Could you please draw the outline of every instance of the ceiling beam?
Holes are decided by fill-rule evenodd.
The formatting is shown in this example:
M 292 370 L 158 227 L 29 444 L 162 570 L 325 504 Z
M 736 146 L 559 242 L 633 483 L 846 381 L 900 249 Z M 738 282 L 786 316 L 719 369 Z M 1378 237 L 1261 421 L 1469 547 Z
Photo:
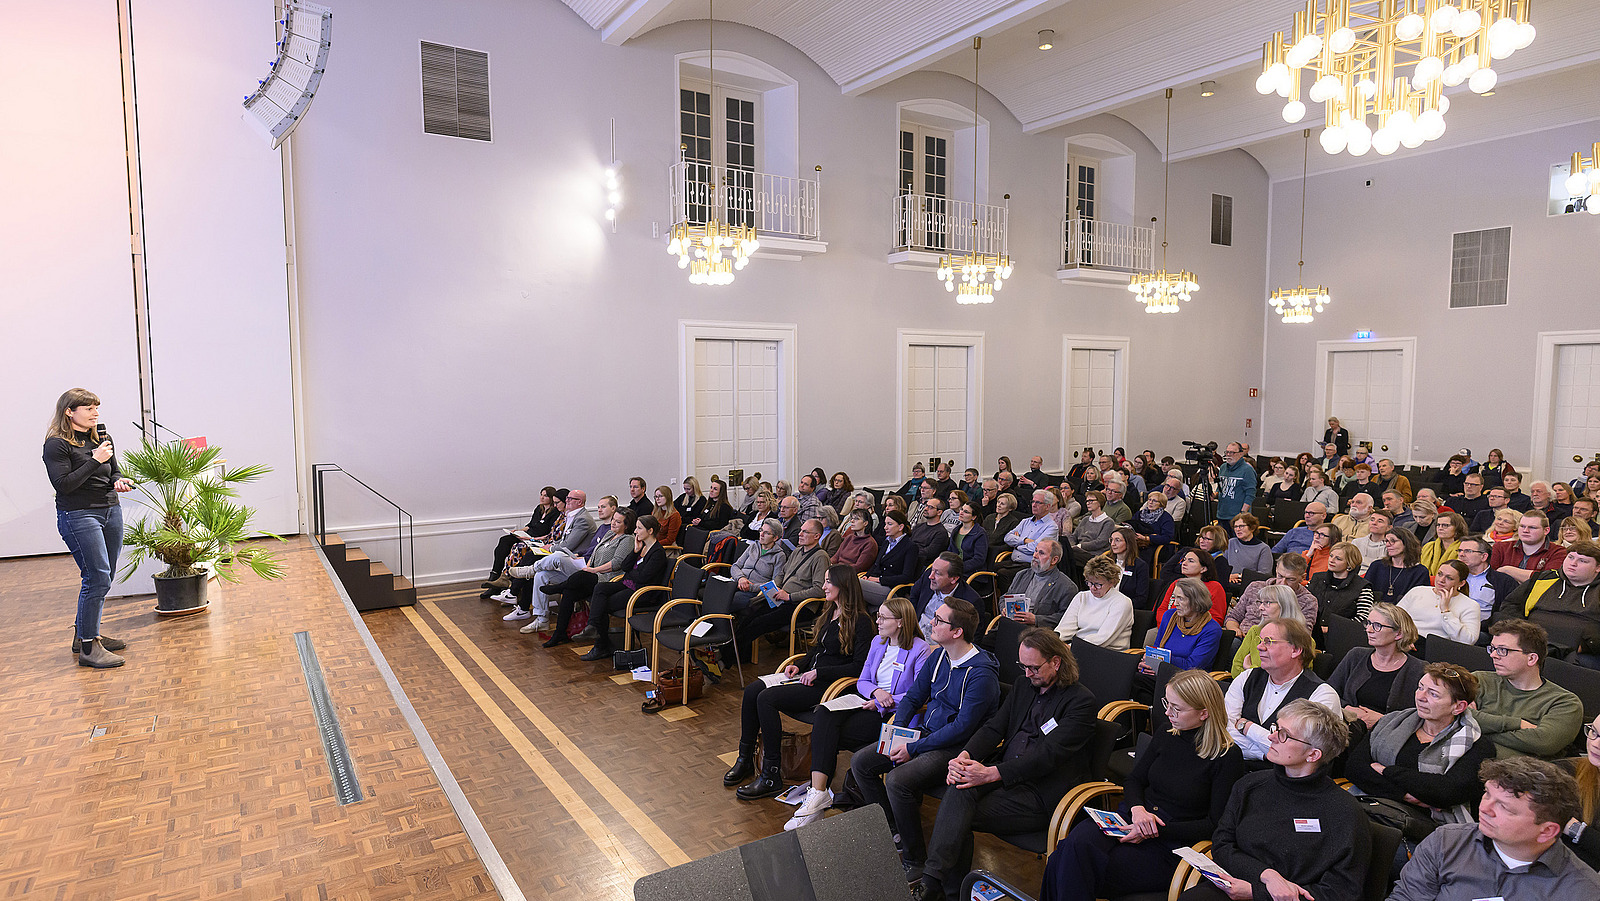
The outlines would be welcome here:
M 839 86 L 846 96 L 856 96 L 891 82 L 904 75 L 923 69 L 947 56 L 970 48 L 973 37 L 997 33 L 1015 23 L 1064 4 L 1065 0 L 1012 0 L 994 11 L 955 27 L 942 36 L 872 67 L 861 75 L 842 82 Z
M 603 43 L 619 46 L 642 32 L 656 16 L 672 5 L 672 0 L 629 0 L 619 6 L 616 11 L 598 27 Z

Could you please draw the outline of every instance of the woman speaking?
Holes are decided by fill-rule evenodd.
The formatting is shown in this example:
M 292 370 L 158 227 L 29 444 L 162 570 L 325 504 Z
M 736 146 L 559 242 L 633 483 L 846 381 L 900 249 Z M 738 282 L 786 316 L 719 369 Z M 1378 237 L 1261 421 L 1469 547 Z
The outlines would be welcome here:
M 58 530 L 78 565 L 82 579 L 73 646 L 80 666 L 107 668 L 123 665 L 125 659 L 110 652 L 124 648 L 124 642 L 99 634 L 101 614 L 122 544 L 123 522 L 117 493 L 134 490 L 131 482 L 120 475 L 111 441 L 99 420 L 99 398 L 85 389 L 73 388 L 61 395 L 44 443 L 43 459 L 56 496 Z

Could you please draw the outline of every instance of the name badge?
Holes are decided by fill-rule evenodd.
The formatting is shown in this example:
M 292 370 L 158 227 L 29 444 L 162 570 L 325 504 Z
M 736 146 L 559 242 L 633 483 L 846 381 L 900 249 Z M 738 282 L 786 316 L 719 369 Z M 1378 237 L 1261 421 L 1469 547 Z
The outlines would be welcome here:
M 904 671 L 905 667 L 905 663 L 896 661 L 891 666 L 892 670 L 897 671 Z
M 1295 831 L 1299 833 L 1320 833 L 1320 819 L 1314 818 L 1296 818 L 1293 820 Z
M 1057 727 L 1057 722 L 1054 717 L 1042 724 L 1041 729 L 1042 734 L 1048 735 L 1051 732 Z

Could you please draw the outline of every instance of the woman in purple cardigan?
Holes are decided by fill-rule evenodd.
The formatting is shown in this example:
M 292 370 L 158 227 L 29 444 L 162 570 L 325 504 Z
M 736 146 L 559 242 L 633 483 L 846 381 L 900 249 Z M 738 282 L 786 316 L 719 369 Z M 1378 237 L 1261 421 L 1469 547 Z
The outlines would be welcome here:
M 821 818 L 834 800 L 829 786 L 835 773 L 839 750 L 855 750 L 877 740 L 882 724 L 894 713 L 895 707 L 911 687 L 930 650 L 918 627 L 918 615 L 908 599 L 894 596 L 879 607 L 876 620 L 878 635 L 873 641 L 853 695 L 840 695 L 860 701 L 859 707 L 839 712 L 818 707 L 811 734 L 812 775 L 810 789 L 793 817 L 785 825 L 785 830 L 792 830 Z

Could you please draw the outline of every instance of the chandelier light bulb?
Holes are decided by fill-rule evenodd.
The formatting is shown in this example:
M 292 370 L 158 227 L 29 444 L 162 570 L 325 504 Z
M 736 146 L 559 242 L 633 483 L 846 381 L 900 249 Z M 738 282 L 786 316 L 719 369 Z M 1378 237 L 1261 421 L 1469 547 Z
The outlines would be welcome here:
M 1439 99 L 1437 110 L 1442 114 L 1448 114 L 1451 104 L 1450 99 L 1446 96 L 1441 95 Z
M 1450 30 L 1453 35 L 1461 39 L 1469 38 L 1479 30 L 1482 24 L 1480 13 L 1475 10 L 1468 9 L 1459 13 L 1455 18 Z
M 1258 94 L 1265 95 L 1275 92 L 1275 80 L 1270 72 L 1264 72 L 1258 76 L 1255 85 Z
M 1517 25 L 1517 39 L 1514 47 L 1519 50 L 1524 49 L 1531 44 L 1536 36 L 1536 28 L 1530 23 L 1525 22 Z
M 1369 78 L 1364 77 L 1357 82 L 1357 88 L 1361 97 L 1370 100 L 1376 95 L 1376 84 Z
M 1582 171 L 1571 174 L 1565 181 L 1564 185 L 1566 192 L 1569 196 L 1578 196 L 1588 192 L 1589 182 L 1588 178 Z
M 1400 139 L 1401 146 L 1411 150 L 1421 146 L 1426 140 L 1425 136 L 1421 129 L 1415 125 L 1403 133 Z
M 1291 101 L 1285 105 L 1282 114 L 1285 121 L 1289 123 L 1298 123 L 1303 119 L 1306 113 L 1306 108 L 1304 103 L 1297 99 Z
M 1443 112 L 1437 109 L 1431 109 L 1423 112 L 1417 119 L 1417 125 L 1425 141 L 1437 140 L 1443 134 L 1445 127 Z
M 1433 30 L 1437 33 L 1450 32 L 1460 11 L 1453 6 L 1446 4 L 1439 7 L 1435 10 L 1430 19 Z
M 1347 138 L 1345 133 L 1341 128 L 1331 127 L 1323 130 L 1319 138 L 1322 147 L 1329 155 L 1336 155 L 1344 151 L 1347 143 Z
M 1410 41 L 1419 38 L 1425 29 L 1426 21 L 1420 13 L 1410 13 L 1402 18 L 1397 24 L 1396 35 L 1401 41 Z
M 1498 78 L 1497 73 L 1491 68 L 1483 68 L 1473 72 L 1468 81 L 1469 87 L 1473 92 L 1481 95 L 1494 89 Z
M 1372 149 L 1381 155 L 1390 155 L 1398 149 L 1400 142 L 1394 130 L 1388 127 L 1379 129 L 1373 136 L 1371 143 Z
M 1356 34 L 1350 27 L 1346 26 L 1335 30 L 1330 36 L 1328 42 L 1329 49 L 1336 54 L 1342 54 L 1347 52 L 1354 46 Z
M 1309 91 L 1309 96 L 1312 101 L 1318 103 L 1323 103 L 1333 98 L 1341 91 L 1342 85 L 1339 79 L 1333 75 L 1322 75 L 1312 86 Z
M 1412 84 L 1414 89 L 1421 90 L 1435 79 L 1440 77 L 1444 70 L 1444 62 L 1437 56 L 1430 55 L 1419 60 L 1415 66 L 1413 72 Z

